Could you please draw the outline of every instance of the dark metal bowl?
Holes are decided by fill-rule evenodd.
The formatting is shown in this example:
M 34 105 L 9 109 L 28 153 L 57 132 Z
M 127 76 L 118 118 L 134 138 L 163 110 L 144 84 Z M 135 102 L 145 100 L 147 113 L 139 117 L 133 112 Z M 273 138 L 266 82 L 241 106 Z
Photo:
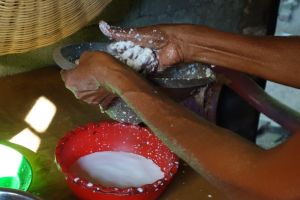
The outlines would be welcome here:
M 0 188 L 0 200 L 41 200 L 41 199 L 34 196 L 27 192 L 24 192 L 20 190 L 8 189 L 4 188 Z

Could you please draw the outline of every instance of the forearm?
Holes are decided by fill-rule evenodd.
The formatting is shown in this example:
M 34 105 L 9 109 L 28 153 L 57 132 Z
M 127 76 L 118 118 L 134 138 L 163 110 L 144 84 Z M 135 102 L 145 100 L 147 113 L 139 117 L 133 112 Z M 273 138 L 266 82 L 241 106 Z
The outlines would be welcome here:
M 222 32 L 199 26 L 194 26 L 191 31 L 185 33 L 188 40 L 184 45 L 185 51 L 189 52 L 188 56 L 190 60 L 208 63 L 255 75 L 263 78 L 295 87 L 300 87 L 300 81 L 299 77 L 300 71 L 300 37 L 265 37 L 243 36 L 235 34 Z
M 135 77 L 131 77 L 138 84 L 130 89 L 121 90 L 117 90 L 122 99 L 131 106 L 144 122 L 151 130 L 179 156 L 184 160 L 198 172 L 205 177 L 219 186 L 232 186 L 241 188 L 245 188 L 245 178 L 251 176 L 251 168 L 260 158 L 262 150 L 235 134 L 205 121 L 169 99 L 158 93 L 141 79 Z M 220 184 L 221 182 L 227 184 Z
M 216 126 L 193 114 L 183 107 L 164 96 L 142 82 L 137 87 L 119 95 L 130 105 L 141 118 L 146 125 L 173 151 L 182 159 L 186 161 L 190 166 L 233 199 L 257 200 L 278 199 L 298 199 L 299 195 L 297 191 L 293 191 L 293 188 L 298 188 L 300 184 L 298 177 L 299 162 L 295 163 L 298 148 L 293 150 L 285 150 L 288 148 L 280 148 L 270 152 L 261 149 L 232 132 Z M 290 144 L 285 144 L 291 149 L 293 149 Z M 295 138 L 293 143 L 296 143 Z M 286 171 L 289 171 L 288 175 Z

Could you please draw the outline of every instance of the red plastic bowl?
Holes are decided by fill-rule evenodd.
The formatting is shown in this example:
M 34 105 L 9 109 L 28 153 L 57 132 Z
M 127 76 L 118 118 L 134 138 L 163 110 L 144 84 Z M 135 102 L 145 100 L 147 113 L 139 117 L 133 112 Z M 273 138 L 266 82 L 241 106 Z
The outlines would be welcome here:
M 131 125 L 127 125 L 118 123 L 105 122 L 97 124 L 93 123 L 69 132 L 60 140 L 56 149 L 56 161 L 63 173 L 65 174 L 67 183 L 69 187 L 79 198 L 87 200 L 154 200 L 162 193 L 171 180 L 173 176 L 177 171 L 178 167 L 178 157 L 170 151 L 149 129 Z M 81 179 L 74 174 L 72 174 L 69 170 L 73 163 L 81 157 L 98 151 L 120 151 L 138 154 L 150 159 L 159 166 L 164 173 L 164 178 L 155 182 L 155 183 L 136 188 L 123 188 L 105 187 L 98 184 L 94 184 L 90 187 L 87 186 L 88 180 Z

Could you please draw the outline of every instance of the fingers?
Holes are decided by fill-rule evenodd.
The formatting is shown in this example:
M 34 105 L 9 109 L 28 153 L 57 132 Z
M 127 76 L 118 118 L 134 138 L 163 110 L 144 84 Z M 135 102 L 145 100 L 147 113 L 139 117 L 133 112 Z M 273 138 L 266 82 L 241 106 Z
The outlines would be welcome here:
M 90 91 L 87 87 L 87 90 L 83 90 L 79 89 L 75 86 L 72 86 L 72 84 L 68 79 L 69 74 L 70 72 L 69 71 L 61 70 L 60 74 L 68 89 L 71 90 L 76 98 L 81 100 L 89 104 L 96 105 L 101 105 L 101 106 L 104 110 L 108 108 L 111 103 L 117 96 L 109 92 L 102 87 L 100 87 L 96 89 L 91 89 Z
M 103 34 L 112 39 L 118 41 L 131 41 L 136 44 L 141 46 L 150 48 L 155 49 L 159 49 L 166 45 L 167 43 L 167 36 L 156 26 L 152 26 L 140 28 L 121 29 L 121 28 L 108 25 L 106 22 L 100 20 L 99 27 Z
M 107 109 L 111 103 L 116 97 L 116 96 L 112 94 L 102 87 L 102 85 L 95 77 L 92 69 L 95 63 L 93 58 L 97 57 L 97 58 L 101 57 L 101 59 L 105 61 L 108 58 L 104 57 L 109 55 L 107 54 L 91 52 L 86 52 L 81 55 L 80 60 L 80 64 L 76 68 L 69 70 L 61 70 L 60 72 L 62 80 L 65 82 L 65 87 L 71 90 L 75 97 L 89 104 L 96 105 L 102 105 L 103 109 Z M 108 57 L 112 59 L 112 56 Z
M 107 94 L 106 93 L 104 94 L 100 92 L 102 91 L 98 92 L 94 90 L 89 90 L 87 91 L 78 91 L 75 95 L 76 98 L 81 100 L 89 104 L 96 105 L 98 105 L 102 100 L 103 99 L 104 99 Z
M 60 70 L 60 74 L 63 81 L 64 83 L 66 79 L 65 77 L 66 75 L 66 70 Z
M 94 105 L 100 105 L 101 109 L 103 111 L 107 109 L 115 98 L 117 98 L 117 96 L 107 91 L 103 88 L 102 87 L 96 90 L 86 91 L 82 91 L 78 92 L 75 96 L 79 99 L 89 104 Z
M 106 99 L 102 99 L 104 100 L 99 103 L 99 104 L 104 111 L 108 109 L 111 104 L 117 97 L 116 95 L 110 94 L 109 95 L 104 98 Z
M 105 21 L 100 21 L 99 24 L 99 28 L 104 35 L 110 38 L 112 38 L 111 27 L 112 26 L 108 25 Z
M 62 79 L 65 84 L 65 87 L 72 91 L 74 93 L 76 91 L 76 87 L 73 83 L 73 79 L 70 77 L 72 77 L 71 73 L 72 75 L 72 70 L 61 70 L 60 73 Z
M 159 70 L 163 70 L 177 63 L 179 63 L 184 62 L 184 58 L 180 48 L 173 43 L 170 43 L 158 52 L 157 51 L 157 55 L 159 58 Z
M 80 56 L 79 60 L 79 64 L 86 60 L 90 59 L 94 54 L 94 52 L 84 51 Z

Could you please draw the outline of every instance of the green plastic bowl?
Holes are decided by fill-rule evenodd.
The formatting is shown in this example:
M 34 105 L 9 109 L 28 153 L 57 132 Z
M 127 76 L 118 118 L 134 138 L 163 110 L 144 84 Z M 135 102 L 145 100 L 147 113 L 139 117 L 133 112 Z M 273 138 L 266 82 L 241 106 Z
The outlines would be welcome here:
M 7 188 L 20 190 L 27 191 L 31 183 L 32 179 L 32 169 L 30 164 L 28 161 L 21 153 L 14 149 L 10 147 L 3 144 L 0 144 L 0 188 Z

